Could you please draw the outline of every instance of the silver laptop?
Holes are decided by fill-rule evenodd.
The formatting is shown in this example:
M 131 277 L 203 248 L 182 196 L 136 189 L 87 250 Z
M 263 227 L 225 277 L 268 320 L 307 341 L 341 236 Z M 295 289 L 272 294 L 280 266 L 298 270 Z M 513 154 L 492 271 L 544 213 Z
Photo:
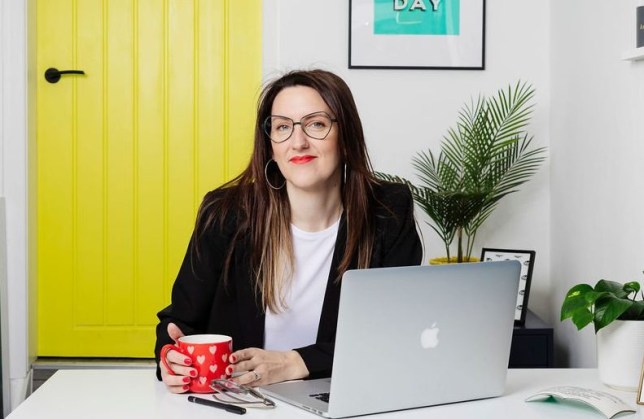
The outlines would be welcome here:
M 337 418 L 406 409 L 498 396 L 504 393 L 521 266 L 517 261 L 492 262 L 357 270 L 347 271 L 343 276 L 332 374 L 332 378 L 280 383 L 262 387 L 267 395 L 326 417 Z

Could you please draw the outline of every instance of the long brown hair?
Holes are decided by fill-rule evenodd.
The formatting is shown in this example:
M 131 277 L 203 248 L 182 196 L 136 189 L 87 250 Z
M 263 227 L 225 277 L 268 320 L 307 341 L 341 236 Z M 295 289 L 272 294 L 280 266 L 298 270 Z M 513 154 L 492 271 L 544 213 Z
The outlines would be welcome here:
M 217 222 L 223 227 L 225 218 L 230 214 L 236 214 L 235 230 L 225 260 L 223 278 L 227 282 L 235 244 L 240 240 L 249 240 L 251 256 L 250 263 L 256 297 L 261 297 L 262 306 L 278 313 L 283 307 L 282 286 L 290 280 L 293 264 L 292 240 L 290 233 L 290 206 L 286 189 L 273 189 L 267 182 L 277 187 L 285 181 L 274 163 L 269 165 L 270 170 L 265 171 L 272 155 L 271 141 L 264 131 L 263 123 L 270 114 L 275 97 L 286 87 L 303 86 L 312 88 L 319 93 L 337 121 L 339 154 L 344 165 L 341 197 L 345 212 L 347 225 L 347 237 L 343 254 L 336 272 L 332 272 L 337 282 L 349 267 L 367 268 L 370 262 L 375 235 L 372 210 L 375 199 L 373 195 L 373 185 L 377 183 L 367 151 L 361 121 L 350 89 L 342 79 L 333 73 L 322 70 L 292 71 L 269 83 L 264 87 L 259 98 L 255 128 L 253 153 L 249 165 L 239 176 L 220 187 L 221 194 L 209 194 L 200 207 L 197 219 L 196 234 L 197 238 Z

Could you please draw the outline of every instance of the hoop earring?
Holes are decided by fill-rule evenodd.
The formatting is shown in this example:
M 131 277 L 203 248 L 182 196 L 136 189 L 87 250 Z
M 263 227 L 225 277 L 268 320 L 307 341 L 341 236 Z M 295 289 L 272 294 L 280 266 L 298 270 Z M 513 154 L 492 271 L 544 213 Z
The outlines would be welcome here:
M 345 186 L 347 182 L 347 165 L 345 162 L 344 166 L 343 175 L 343 179 Z
M 285 178 L 281 186 L 277 187 L 273 186 L 270 181 L 268 175 L 268 167 L 271 162 L 276 162 L 272 159 L 271 159 L 266 163 L 265 168 L 265 178 L 267 183 L 269 187 L 275 190 L 280 190 L 285 186 L 286 182 Z

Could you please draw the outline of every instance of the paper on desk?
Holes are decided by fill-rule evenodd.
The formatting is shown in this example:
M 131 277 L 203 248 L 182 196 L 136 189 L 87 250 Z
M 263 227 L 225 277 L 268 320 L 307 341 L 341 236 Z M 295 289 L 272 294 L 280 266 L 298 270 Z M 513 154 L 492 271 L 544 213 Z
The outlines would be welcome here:
M 560 386 L 546 389 L 539 392 L 527 398 L 526 401 L 534 401 L 549 397 L 553 397 L 558 399 L 579 401 L 587 404 L 594 408 L 603 414 L 609 419 L 620 413 L 629 412 L 635 413 L 636 410 L 614 395 L 604 392 L 591 389 L 569 386 Z

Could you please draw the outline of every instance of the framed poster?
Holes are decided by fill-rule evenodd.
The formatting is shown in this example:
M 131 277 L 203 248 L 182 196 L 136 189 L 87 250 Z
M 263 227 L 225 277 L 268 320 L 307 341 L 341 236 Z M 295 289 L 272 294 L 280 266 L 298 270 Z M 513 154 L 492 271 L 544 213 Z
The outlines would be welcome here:
M 515 325 L 524 325 L 526 316 L 531 279 L 536 252 L 531 250 L 516 250 L 506 249 L 482 248 L 481 262 L 493 261 L 512 260 L 518 260 L 521 264 L 520 278 L 515 315 Z
M 485 0 L 349 0 L 349 68 L 356 69 L 376 68 L 387 69 L 463 69 L 484 70 L 485 32 Z

